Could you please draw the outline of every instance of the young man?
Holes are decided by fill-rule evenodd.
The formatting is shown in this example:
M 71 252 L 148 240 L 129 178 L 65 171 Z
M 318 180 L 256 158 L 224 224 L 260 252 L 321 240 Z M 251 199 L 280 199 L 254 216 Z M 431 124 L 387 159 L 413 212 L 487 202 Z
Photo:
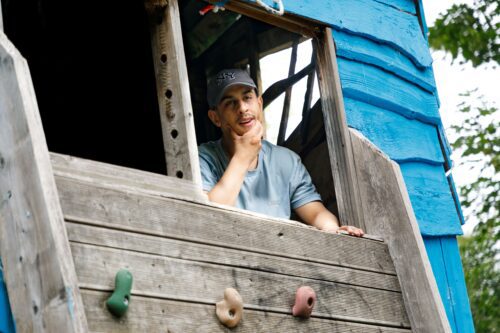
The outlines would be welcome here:
M 321 230 L 332 232 L 345 231 L 351 235 L 362 236 L 363 230 L 350 226 L 340 226 L 338 219 L 324 207 L 308 173 L 297 154 L 283 147 L 276 146 L 262 139 L 264 133 L 263 124 L 263 104 L 262 97 L 257 95 L 255 84 L 246 71 L 237 69 L 228 69 L 220 72 L 209 82 L 207 95 L 210 108 L 208 114 L 210 119 L 222 132 L 222 139 L 199 146 L 200 165 L 204 189 L 207 193 L 210 201 L 233 206 L 277 217 L 289 218 L 292 208 L 304 222 Z

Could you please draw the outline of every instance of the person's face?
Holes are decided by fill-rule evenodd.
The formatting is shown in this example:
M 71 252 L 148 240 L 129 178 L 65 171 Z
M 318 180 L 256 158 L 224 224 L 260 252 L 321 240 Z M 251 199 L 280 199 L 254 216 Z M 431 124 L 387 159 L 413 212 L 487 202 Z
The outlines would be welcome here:
M 262 122 L 262 98 L 257 96 L 254 89 L 250 87 L 241 85 L 236 85 L 227 89 L 218 105 L 216 110 L 209 110 L 208 114 L 210 119 L 216 126 L 221 128 L 223 134 L 228 135 L 233 130 L 237 135 L 242 135 L 252 128 L 256 123 L 258 121 Z

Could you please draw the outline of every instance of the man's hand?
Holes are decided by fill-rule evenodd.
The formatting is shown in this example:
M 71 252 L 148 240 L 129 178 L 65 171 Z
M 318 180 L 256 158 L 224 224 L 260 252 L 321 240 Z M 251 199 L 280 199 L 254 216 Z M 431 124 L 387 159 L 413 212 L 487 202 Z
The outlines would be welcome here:
M 234 154 L 232 158 L 247 166 L 249 169 L 253 163 L 257 158 L 262 146 L 262 139 L 264 132 L 263 126 L 260 121 L 254 119 L 255 123 L 250 130 L 245 133 L 241 135 L 237 134 L 232 128 L 231 131 L 231 138 L 234 144 Z
M 352 226 L 345 225 L 340 227 L 335 225 L 331 224 L 328 224 L 324 226 L 322 230 L 328 232 L 330 232 L 340 234 L 340 233 L 347 234 L 355 236 L 360 237 L 364 235 L 364 231 L 362 229 Z
M 364 235 L 363 230 L 352 226 L 339 226 L 339 223 L 337 217 L 327 210 L 321 202 L 315 201 L 306 204 L 294 210 L 301 217 L 304 222 L 310 225 L 315 227 L 320 230 L 333 233 L 344 233 L 355 236 L 360 237 Z

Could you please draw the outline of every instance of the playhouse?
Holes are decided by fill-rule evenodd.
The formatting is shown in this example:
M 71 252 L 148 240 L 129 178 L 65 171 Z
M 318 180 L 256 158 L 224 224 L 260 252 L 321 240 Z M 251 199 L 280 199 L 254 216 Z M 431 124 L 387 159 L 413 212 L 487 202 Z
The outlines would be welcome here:
M 450 150 L 439 115 L 439 103 L 426 36 L 426 25 L 420 0 L 240 0 L 218 1 L 184 0 L 152 0 L 117 3 L 30 2 L 0 0 L 0 328 L 0 333 L 28 332 L 474 332 L 456 238 L 461 232 L 463 219 L 451 175 Z M 218 138 L 218 130 L 207 122 L 206 81 L 221 68 L 247 68 L 268 107 L 284 95 L 276 143 L 299 154 L 327 208 L 336 214 L 342 223 L 362 227 L 368 234 L 362 238 L 326 233 L 306 226 L 293 215 L 289 221 L 208 202 L 201 188 L 197 145 Z M 261 59 L 289 49 L 288 74 L 263 89 Z M 237 291 L 241 307 L 227 309 L 229 318 L 243 316 L 232 328 L 220 321 L 216 307 L 229 289 Z M 292 314 L 297 289 L 306 286 L 315 293 L 314 306 L 306 319 Z M 309 65 L 297 67 L 297 49 L 302 42 L 312 45 Z M 291 124 L 292 97 L 301 94 L 299 125 Z M 118 308 L 108 304 L 121 287 L 125 297 L 118 298 Z M 312 98 L 315 84 L 321 97 Z M 299 82 L 306 82 L 304 91 L 297 89 Z

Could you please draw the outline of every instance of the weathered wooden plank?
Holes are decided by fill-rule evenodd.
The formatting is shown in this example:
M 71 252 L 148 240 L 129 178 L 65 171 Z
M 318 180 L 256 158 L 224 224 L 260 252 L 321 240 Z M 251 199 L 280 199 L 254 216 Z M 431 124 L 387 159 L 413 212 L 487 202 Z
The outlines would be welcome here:
M 285 90 L 285 98 L 283 103 L 283 107 L 279 130 L 277 138 L 277 144 L 282 145 L 285 140 L 285 136 L 288 122 L 291 99 L 292 89 L 293 86 L 291 86 Z M 289 78 L 295 74 L 295 70 L 297 59 L 298 39 L 293 42 L 291 53 L 288 75 Z
M 413 209 L 417 218 L 421 234 L 427 236 L 457 235 L 462 234 L 462 229 L 450 188 L 442 165 L 435 166 L 424 163 L 401 163 L 400 167 L 407 187 Z
M 150 25 L 153 60 L 155 71 L 158 98 L 167 166 L 167 175 L 190 180 L 201 187 L 201 176 L 199 166 L 198 154 L 191 103 L 188 78 L 183 46 L 178 4 L 177 0 L 165 1 L 165 7 L 153 6 L 154 1 L 148 6 L 154 8 L 150 13 Z
M 215 307 L 211 305 L 182 302 L 133 296 L 128 313 L 118 321 L 105 309 L 104 304 L 110 293 L 83 289 L 82 293 L 86 311 L 89 319 L 90 331 L 95 333 L 156 332 L 187 333 L 201 332 L 208 333 L 231 332 L 244 333 L 267 332 L 300 332 L 307 333 L 311 332 L 320 333 L 334 332 L 343 333 L 351 332 L 364 333 L 399 333 L 410 332 L 410 330 L 369 325 L 324 319 L 313 317 L 307 320 L 303 320 L 284 314 L 269 312 L 265 313 L 245 308 L 243 318 L 237 327 L 230 329 L 226 328 L 220 324 L 215 315 Z M 144 320 L 147 316 L 148 320 Z
M 0 207 L 0 250 L 5 271 L 5 278 L 16 326 L 17 332 L 86 332 L 87 325 L 66 233 L 65 226 L 55 183 L 32 82 L 27 63 L 0 30 Z
M 376 42 L 367 38 L 351 34 L 344 31 L 334 30 L 334 36 L 337 49 L 337 55 L 345 58 L 362 62 L 380 67 L 405 79 L 416 84 L 430 92 L 436 92 L 436 85 L 433 73 L 432 67 L 418 68 L 411 60 L 396 49 L 387 45 Z
M 81 288 L 110 291 L 114 289 L 114 278 L 117 271 L 122 268 L 129 270 L 134 277 L 133 294 L 151 297 L 209 304 L 216 304 L 226 287 L 236 288 L 244 300 L 245 308 L 288 314 L 293 305 L 296 290 L 302 285 L 308 285 L 316 291 L 317 299 L 313 314 L 320 317 L 399 327 L 409 327 L 401 294 L 396 292 L 372 289 L 316 280 L 293 277 L 285 275 L 246 269 L 176 259 L 160 256 L 75 243 L 70 243 Z M 219 255 L 224 256 L 223 248 Z
M 364 222 L 361 212 L 361 204 L 355 173 L 353 157 L 350 144 L 350 139 L 346 121 L 343 99 L 342 88 L 340 82 L 332 33 L 331 28 L 326 28 L 321 39 L 316 41 L 317 57 L 317 72 L 326 134 L 329 151 L 329 160 L 331 165 L 341 224 L 350 224 L 365 229 Z
M 89 181 L 96 181 L 102 184 L 117 184 L 125 190 L 130 189 L 149 194 L 194 201 L 206 202 L 208 199 L 201 189 L 191 181 L 170 177 L 148 172 L 115 165 L 54 153 L 49 153 L 55 174 L 59 176 L 70 176 Z
M 451 332 L 450 328 L 425 249 L 424 245 L 399 167 L 357 131 L 351 129 L 351 140 L 356 163 L 356 169 L 363 200 L 363 214 L 370 219 L 367 225 L 367 232 L 377 234 L 386 240 L 398 275 L 412 329 L 416 332 Z
M 68 238 L 74 242 L 96 245 L 164 256 L 192 261 L 218 264 L 228 266 L 252 269 L 286 275 L 367 287 L 395 291 L 400 291 L 399 283 L 395 275 L 378 273 L 316 263 L 307 261 L 274 256 L 246 251 L 236 250 L 214 246 L 140 234 L 97 227 L 67 222 Z
M 405 80 L 399 78 L 376 67 L 338 57 L 338 62 L 340 75 L 344 96 L 396 112 L 410 119 L 415 119 L 434 124 L 440 124 L 441 121 L 438 109 L 437 101 L 434 95 Z
M 61 203 L 66 220 L 155 235 L 201 243 L 274 255 L 379 272 L 394 273 L 394 268 L 388 254 L 387 246 L 379 241 L 321 232 L 315 229 L 281 220 L 234 209 L 221 208 L 208 204 L 203 204 L 146 195 L 129 190 L 125 192 L 121 189 L 96 183 L 60 177 L 56 177 Z
M 285 4 L 285 11 L 328 24 L 339 30 L 345 31 L 390 45 L 409 57 L 418 67 L 429 67 L 432 63 L 428 45 L 421 31 L 418 19 L 415 15 L 409 14 L 376 1 L 370 0 L 310 0 L 306 1 L 290 1 Z
M 442 165 L 444 161 L 439 142 L 436 126 L 409 119 L 399 114 L 365 103 L 349 98 L 344 99 L 347 121 L 349 126 L 358 130 L 392 159 L 399 163 L 417 161 L 435 165 Z

